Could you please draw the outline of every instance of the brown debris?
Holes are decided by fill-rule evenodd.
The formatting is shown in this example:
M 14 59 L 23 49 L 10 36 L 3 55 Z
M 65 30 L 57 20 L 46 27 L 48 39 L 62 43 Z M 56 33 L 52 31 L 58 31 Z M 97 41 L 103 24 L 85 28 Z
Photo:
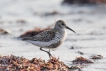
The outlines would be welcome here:
M 80 51 L 77 52 L 81 55 L 84 55 L 84 53 Z
M 35 12 L 32 14 L 36 15 L 45 16 L 49 16 L 60 15 L 64 15 L 64 14 L 59 12 L 55 10 L 51 12 L 47 12 L 41 13 Z
M 102 59 L 104 57 L 101 55 L 95 55 L 91 56 L 91 59 Z
M 73 64 L 83 64 L 86 63 L 84 64 L 90 63 L 94 63 L 92 61 L 80 56 L 81 57 L 77 57 L 74 61 L 73 59 Z
M 75 66 L 71 66 L 70 68 L 69 66 L 69 71 L 73 71 L 76 70 L 81 71 L 81 67 Z
M 101 4 L 106 3 L 106 0 L 64 0 L 63 3 L 74 4 Z
M 21 38 L 24 37 L 31 37 L 36 35 L 40 33 L 41 32 L 46 31 L 44 30 L 49 30 L 50 28 L 50 26 L 48 27 L 44 29 L 42 29 L 37 27 L 33 30 L 31 32 L 30 30 L 26 32 L 20 36 Z
M 45 12 L 44 16 L 48 16 L 60 14 L 59 12 L 55 11 L 52 12 L 46 13 Z
M 0 28 L 0 34 L 7 34 L 11 33 L 11 31 L 7 29 L 3 30 L 5 29 Z
M 48 62 L 43 61 L 45 60 L 34 58 L 31 60 L 26 59 L 26 58 L 14 56 L 15 55 L 10 55 L 12 56 L 0 56 L 0 71 L 68 71 L 68 66 L 67 66 L 62 62 L 58 60 L 60 59 L 58 59 L 54 57 L 53 57 L 49 60 L 48 61 Z
M 28 23 L 24 20 L 19 20 L 15 21 L 18 23 L 22 23 L 23 24 Z

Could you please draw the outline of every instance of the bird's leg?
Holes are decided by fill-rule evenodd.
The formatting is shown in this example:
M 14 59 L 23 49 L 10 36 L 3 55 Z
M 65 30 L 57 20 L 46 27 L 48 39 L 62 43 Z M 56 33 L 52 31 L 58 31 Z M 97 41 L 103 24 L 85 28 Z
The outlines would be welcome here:
M 49 52 L 45 50 L 42 49 L 42 47 L 40 47 L 40 50 L 45 52 L 48 53 L 49 57 L 53 57 L 52 56 L 50 52 L 50 48 L 49 51 Z
M 49 48 L 49 52 L 50 54 L 50 50 Z

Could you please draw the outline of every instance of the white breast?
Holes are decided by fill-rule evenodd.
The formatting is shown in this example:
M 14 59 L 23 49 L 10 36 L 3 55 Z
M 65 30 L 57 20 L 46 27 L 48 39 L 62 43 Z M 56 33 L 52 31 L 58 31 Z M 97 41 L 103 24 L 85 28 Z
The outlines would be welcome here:
M 64 33 L 62 41 L 64 41 L 65 40 L 67 36 L 67 32 L 65 30 L 64 32 L 66 33 Z

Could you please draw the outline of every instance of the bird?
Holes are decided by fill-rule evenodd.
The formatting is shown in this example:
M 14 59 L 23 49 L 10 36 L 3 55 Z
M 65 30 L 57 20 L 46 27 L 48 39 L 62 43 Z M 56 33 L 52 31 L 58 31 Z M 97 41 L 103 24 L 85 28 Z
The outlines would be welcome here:
M 25 41 L 26 41 L 36 46 L 40 47 L 40 50 L 45 52 L 48 53 L 49 57 L 51 57 L 52 56 L 50 52 L 50 48 L 51 49 L 57 48 L 58 47 L 63 43 L 66 38 L 67 34 L 66 29 L 68 29 L 75 33 L 76 33 L 74 30 L 67 26 L 65 22 L 63 20 L 60 20 L 56 21 L 54 28 L 47 30 L 44 31 L 32 37 L 25 37 L 21 39 Z M 44 50 L 43 48 L 48 48 L 49 50 L 49 51 Z

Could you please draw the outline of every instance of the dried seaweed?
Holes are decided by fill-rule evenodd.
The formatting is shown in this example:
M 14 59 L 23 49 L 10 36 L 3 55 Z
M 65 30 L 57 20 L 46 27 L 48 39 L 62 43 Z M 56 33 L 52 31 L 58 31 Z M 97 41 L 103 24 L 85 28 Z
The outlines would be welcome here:
M 74 4 L 101 4 L 106 3 L 106 0 L 64 0 L 63 3 Z
M 81 71 L 81 67 L 75 66 L 71 66 L 70 68 L 69 66 L 69 71 L 73 71 L 76 70 Z
M 68 71 L 68 66 L 67 66 L 62 62 L 58 60 L 60 59 L 58 59 L 54 57 L 53 57 L 49 60 L 46 62 L 40 58 L 39 59 L 35 58 L 34 58 L 31 60 L 25 58 L 12 55 L 8 56 L 0 56 L 0 71 Z
M 83 64 L 86 63 L 84 64 L 90 63 L 94 63 L 92 61 L 87 59 L 83 57 L 77 57 L 74 61 L 73 59 L 73 64 Z
M 91 56 L 91 59 L 102 59 L 104 57 L 101 55 L 95 55 Z

